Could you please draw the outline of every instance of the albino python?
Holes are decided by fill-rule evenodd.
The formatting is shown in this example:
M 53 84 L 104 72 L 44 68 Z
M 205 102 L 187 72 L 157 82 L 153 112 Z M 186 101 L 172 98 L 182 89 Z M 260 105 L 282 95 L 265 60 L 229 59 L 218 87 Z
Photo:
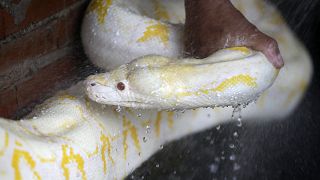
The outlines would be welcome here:
M 123 106 L 135 108 L 166 110 L 187 109 L 214 106 L 236 106 L 239 104 L 245 104 L 254 99 L 271 85 L 275 79 L 279 70 L 275 69 L 262 53 L 258 52 L 254 52 L 244 47 L 235 47 L 218 51 L 212 55 L 202 60 L 194 59 L 183 59 L 181 60 L 166 58 L 162 56 L 147 56 L 136 60 L 122 66 L 110 72 L 89 77 L 87 82 L 87 93 L 89 97 L 99 103 Z
M 216 62 L 222 59 L 229 65 L 221 68 L 220 75 L 205 82 L 200 79 L 202 85 L 211 82 L 208 86 L 200 87 L 191 83 L 192 87 L 184 87 L 185 83 L 158 87 L 157 91 L 153 91 L 160 80 L 170 82 L 171 77 L 175 81 L 180 78 L 159 71 L 149 79 L 145 78 L 163 63 L 175 62 L 166 58 L 151 56 L 130 63 L 132 60 L 149 54 L 166 56 L 172 58 L 181 58 L 182 46 L 181 40 L 184 18 L 183 0 L 93 0 L 89 6 L 83 21 L 82 34 L 84 48 L 90 59 L 96 65 L 109 70 L 128 63 L 121 67 L 128 67 L 136 62 L 137 67 L 152 67 L 143 69 L 135 76 L 125 76 L 131 78 L 138 77 L 125 81 L 117 75 L 137 71 L 129 69 L 123 72 L 121 68 L 108 73 L 91 76 L 85 83 L 81 82 L 49 99 L 20 121 L 14 121 L 0 118 L 0 179 L 117 179 L 125 177 L 158 150 L 162 144 L 189 134 L 226 122 L 231 119 L 232 107 L 220 108 L 200 108 L 183 113 L 177 112 L 124 108 L 119 112 L 117 107 L 96 103 L 118 104 L 130 107 L 144 107 L 156 105 L 160 109 L 170 109 L 176 105 L 180 108 L 189 108 L 213 105 L 220 105 L 246 102 L 254 97 L 242 96 L 247 92 L 254 96 L 264 91 L 256 103 L 252 103 L 242 110 L 243 119 L 281 119 L 292 112 L 302 97 L 310 81 L 312 73 L 312 66 L 308 53 L 288 28 L 275 8 L 260 0 L 242 0 L 234 1 L 234 5 L 254 24 L 261 30 L 274 38 L 278 41 L 285 64 L 275 80 L 277 73 L 260 53 L 241 47 L 219 51 L 210 57 Z M 193 102 L 202 102 L 189 107 L 186 99 L 175 101 L 179 97 L 190 96 L 195 99 L 207 93 L 213 104 L 198 100 Z M 133 97 L 116 94 L 114 88 L 135 93 Z M 188 68 L 177 66 L 173 71 L 189 76 Z M 159 97 L 150 104 L 145 98 L 153 92 Z M 255 67 L 240 69 L 235 63 L 248 63 L 245 67 Z M 202 64 L 206 61 L 180 60 L 188 63 L 192 62 Z M 106 92 L 115 94 L 112 98 L 106 97 Z M 162 101 L 163 97 L 174 100 L 169 102 Z M 146 88 L 142 88 L 140 83 L 147 83 Z M 230 97 L 237 93 L 244 93 L 239 96 Z M 246 97 L 238 101 L 234 97 Z M 220 92 L 223 100 L 218 101 Z M 109 82 L 113 90 L 108 90 Z M 254 56 L 247 55 L 242 51 L 250 53 Z M 198 77 L 208 78 L 205 74 Z M 273 85 L 265 91 L 272 83 L 275 78 Z M 122 73 L 114 73 L 119 69 Z M 113 78 L 110 74 L 117 74 Z M 265 77 L 267 81 L 260 79 Z M 162 79 L 167 75 L 167 79 Z M 139 92 L 142 96 L 138 97 Z

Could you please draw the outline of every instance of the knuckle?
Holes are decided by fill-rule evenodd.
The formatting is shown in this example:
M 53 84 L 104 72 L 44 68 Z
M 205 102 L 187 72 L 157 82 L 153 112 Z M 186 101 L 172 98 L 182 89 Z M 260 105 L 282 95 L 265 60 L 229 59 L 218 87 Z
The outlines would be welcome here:
M 278 44 L 277 41 L 270 37 L 267 37 L 266 41 L 265 42 L 267 46 L 268 47 L 273 49 L 277 49 L 278 48 Z

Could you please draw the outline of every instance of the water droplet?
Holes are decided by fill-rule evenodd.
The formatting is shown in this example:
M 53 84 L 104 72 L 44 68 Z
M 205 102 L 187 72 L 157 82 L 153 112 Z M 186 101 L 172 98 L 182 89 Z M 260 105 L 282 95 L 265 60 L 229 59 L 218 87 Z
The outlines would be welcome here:
M 209 165 L 209 169 L 211 173 L 216 173 L 218 170 L 218 164 L 213 163 Z
M 220 130 L 221 126 L 219 125 L 215 128 L 218 130 Z
M 233 153 L 232 156 L 231 154 L 229 158 L 232 162 L 233 161 L 237 158 L 236 157 Z
M 242 121 L 238 121 L 237 124 L 238 127 L 241 127 L 242 125 Z
M 237 126 L 240 127 L 242 126 L 242 121 L 241 110 L 241 106 L 240 104 L 235 106 L 234 105 L 234 109 L 232 113 L 232 119 L 236 119 L 237 121 Z
M 241 166 L 237 163 L 234 163 L 233 166 L 233 170 L 235 171 L 239 170 Z
M 175 113 L 175 118 L 179 118 L 179 113 Z
M 161 166 L 158 164 L 156 164 L 156 168 L 159 168 Z
M 147 138 L 145 137 L 143 137 L 143 142 L 147 142 Z
M 229 144 L 229 147 L 232 149 L 236 148 L 235 147 L 235 145 L 233 144 Z
M 116 113 L 117 111 L 118 113 L 122 111 L 122 109 L 120 105 L 118 105 L 116 109 Z
M 151 133 L 151 128 L 148 124 L 146 127 L 146 133 L 149 134 Z
M 232 114 L 232 119 L 235 119 L 237 115 L 237 118 L 241 117 L 241 105 L 237 105 L 232 108 L 234 108 Z
M 234 137 L 238 137 L 239 136 L 237 132 L 234 132 L 233 135 Z
M 173 174 L 175 175 L 177 173 L 174 169 Z
M 163 149 L 165 147 L 162 145 L 160 145 L 160 149 Z

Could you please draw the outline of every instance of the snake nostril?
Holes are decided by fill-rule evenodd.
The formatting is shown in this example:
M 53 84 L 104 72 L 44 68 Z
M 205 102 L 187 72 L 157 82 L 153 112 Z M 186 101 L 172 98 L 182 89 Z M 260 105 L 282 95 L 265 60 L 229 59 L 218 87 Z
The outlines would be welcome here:
M 96 83 L 92 83 L 89 85 L 94 86 L 96 85 Z

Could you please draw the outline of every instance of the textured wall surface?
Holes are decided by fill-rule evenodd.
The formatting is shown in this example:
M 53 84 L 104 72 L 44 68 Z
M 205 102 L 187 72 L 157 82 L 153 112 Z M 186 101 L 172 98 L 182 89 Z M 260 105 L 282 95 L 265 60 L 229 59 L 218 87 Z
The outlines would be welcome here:
M 81 20 L 88 2 L 87 0 L 13 0 L 4 0 L 0 2 L 0 117 L 14 117 L 17 111 L 32 103 L 33 103 L 53 92 L 57 87 L 59 83 L 67 79 L 78 75 L 79 67 L 85 58 L 81 52 L 80 33 Z

